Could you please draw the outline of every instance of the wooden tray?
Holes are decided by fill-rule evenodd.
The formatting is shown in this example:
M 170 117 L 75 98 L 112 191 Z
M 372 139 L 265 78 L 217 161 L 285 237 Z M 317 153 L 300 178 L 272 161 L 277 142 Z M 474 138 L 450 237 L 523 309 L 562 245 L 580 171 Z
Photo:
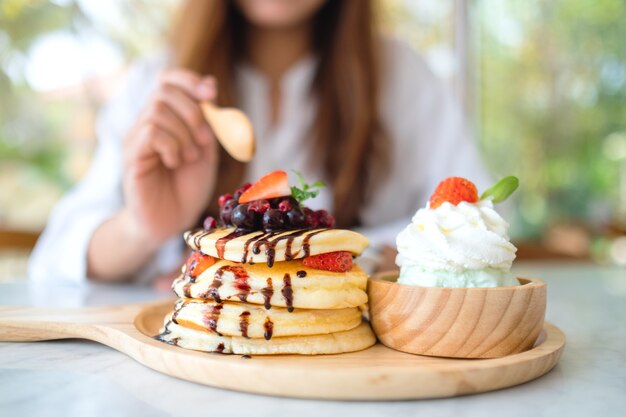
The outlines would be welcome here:
M 565 335 L 556 327 L 547 322 L 534 348 L 522 353 L 496 359 L 476 359 L 470 360 L 427 357 L 402 353 L 378 344 L 364 351 L 338 355 L 316 356 L 254 356 L 250 359 L 237 355 L 211 354 L 186 350 L 154 340 L 164 316 L 173 307 L 173 301 L 148 304 L 76 309 L 45 309 L 10 307 L 0 307 L 0 341 L 24 342 L 71 338 L 89 339 L 109 346 L 128 355 L 148 367 L 171 376 L 216 387 L 260 394 L 317 399 L 366 400 L 390 400 L 447 397 L 484 392 L 520 384 L 542 376 L 557 364 L 565 343 Z

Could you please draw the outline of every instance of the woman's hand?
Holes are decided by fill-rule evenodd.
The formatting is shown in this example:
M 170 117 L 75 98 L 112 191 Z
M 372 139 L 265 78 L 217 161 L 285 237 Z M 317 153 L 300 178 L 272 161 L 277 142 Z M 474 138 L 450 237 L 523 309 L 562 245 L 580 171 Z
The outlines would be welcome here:
M 123 186 L 125 205 L 118 213 L 100 225 L 94 232 L 89 243 L 87 257 L 87 273 L 89 277 L 100 280 L 116 281 L 128 278 L 145 266 L 163 242 L 193 225 L 207 205 L 215 185 L 218 161 L 216 140 L 202 115 L 199 103 L 206 100 L 215 100 L 217 94 L 215 80 L 211 77 L 203 77 L 187 70 L 173 70 L 164 74 L 155 93 L 127 137 L 124 146 L 124 161 Z
M 218 160 L 218 150 L 216 140 L 202 113 L 199 103 L 203 101 L 214 101 L 218 95 L 215 80 L 211 77 L 203 77 L 188 70 L 176 69 L 163 74 L 157 89 L 125 141 L 123 186 L 126 206 L 122 215 L 130 232 L 156 246 L 192 226 L 207 206 L 215 185 Z

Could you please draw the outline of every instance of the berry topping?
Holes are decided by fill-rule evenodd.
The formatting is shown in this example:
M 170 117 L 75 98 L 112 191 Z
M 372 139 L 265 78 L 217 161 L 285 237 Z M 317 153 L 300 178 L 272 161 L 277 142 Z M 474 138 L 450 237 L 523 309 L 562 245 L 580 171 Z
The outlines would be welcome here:
M 262 223 L 263 229 L 267 232 L 273 231 L 277 231 L 285 228 L 285 214 L 281 210 L 277 209 L 268 209 L 263 216 Z
M 231 217 L 231 221 L 233 225 L 240 229 L 245 229 L 252 230 L 255 226 L 256 214 L 254 211 L 248 210 L 248 204 L 239 204 L 233 211 Z
M 448 202 L 454 205 L 457 205 L 461 202 L 466 201 L 464 202 L 474 203 L 478 201 L 478 194 L 476 186 L 470 181 L 466 179 L 458 177 L 449 177 L 440 183 L 430 198 L 430 208 L 436 208 L 440 206 L 445 202 Z
M 333 215 L 329 214 L 326 210 L 319 210 L 315 212 L 315 215 L 318 222 L 318 226 L 321 227 L 326 228 L 330 228 L 334 227 L 335 223 L 335 219 Z
M 305 226 L 310 228 L 314 228 L 318 227 L 319 221 L 314 211 L 306 207 L 303 210 L 304 216 Z
M 231 216 L 234 209 L 237 205 L 237 201 L 234 198 L 225 202 L 224 206 L 221 207 L 220 212 L 220 217 L 223 223 L 227 225 L 232 223 L 231 222 Z
M 203 228 L 208 231 L 208 230 L 212 230 L 216 228 L 217 226 L 217 222 L 215 218 L 211 216 L 209 216 L 205 218 L 203 224 Z
M 348 272 L 352 267 L 352 256 L 351 252 L 341 251 L 336 252 L 326 253 L 305 258 L 303 260 L 304 265 L 311 268 L 335 272 Z
M 303 212 L 299 209 L 298 208 L 294 208 L 286 213 L 287 218 L 289 225 L 293 228 L 301 228 L 305 226 L 305 217 Z
M 233 199 L 233 195 L 229 194 L 223 194 L 225 195 L 221 195 L 218 199 L 218 203 L 219 207 L 223 207 L 226 202 Z
M 191 278 L 195 278 L 204 272 L 208 268 L 215 263 L 215 259 L 198 251 L 194 251 L 189 257 L 186 262 L 186 272 Z
M 288 199 L 283 199 L 278 205 L 278 209 L 283 212 L 287 212 L 293 209 L 294 206 L 292 202 Z
M 248 206 L 248 210 L 254 211 L 255 212 L 261 214 L 265 213 L 267 210 L 271 208 L 270 203 L 268 200 L 262 199 L 264 200 L 256 200 L 251 202 Z
M 286 172 L 279 170 L 268 174 L 263 177 L 257 182 L 242 193 L 238 203 L 247 203 L 255 200 L 268 199 L 276 197 L 287 196 L 291 195 L 291 189 L 288 183 L 288 177 Z
M 236 190 L 233 196 L 233 197 L 238 203 L 242 194 L 246 191 L 251 187 L 251 184 L 249 183 L 244 183 L 240 188 Z

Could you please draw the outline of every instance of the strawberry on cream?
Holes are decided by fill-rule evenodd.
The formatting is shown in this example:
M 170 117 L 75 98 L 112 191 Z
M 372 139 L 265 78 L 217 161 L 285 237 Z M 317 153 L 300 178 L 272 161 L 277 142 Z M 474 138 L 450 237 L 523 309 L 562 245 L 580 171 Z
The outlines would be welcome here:
M 507 233 L 509 224 L 495 211 L 491 197 L 473 202 L 462 201 L 455 205 L 446 201 L 432 208 L 430 203 L 415 214 L 410 224 L 398 235 L 396 240 L 398 252 L 396 263 L 401 268 L 398 284 L 434 287 L 491 287 L 519 285 L 518 281 L 509 273 L 517 249 L 511 244 Z

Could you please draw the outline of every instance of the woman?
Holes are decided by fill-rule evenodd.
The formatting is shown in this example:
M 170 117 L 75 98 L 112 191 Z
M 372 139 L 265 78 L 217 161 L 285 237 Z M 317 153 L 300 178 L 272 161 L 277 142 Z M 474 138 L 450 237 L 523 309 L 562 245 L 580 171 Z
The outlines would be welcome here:
M 331 208 L 340 227 L 361 227 L 375 245 L 393 244 L 395 235 L 443 177 L 464 174 L 484 186 L 486 178 L 472 143 L 468 139 L 458 109 L 419 57 L 398 42 L 382 39 L 374 29 L 371 1 L 278 0 L 186 1 L 167 55 L 141 64 L 130 74 L 126 90 L 106 109 L 99 122 L 99 146 L 87 177 L 57 206 L 31 260 L 31 275 L 35 278 L 62 278 L 80 281 L 88 276 L 98 280 L 149 279 L 177 268 L 183 250 L 180 233 L 196 224 L 207 207 L 215 212 L 215 197 L 275 169 L 300 170 L 308 180 L 322 179 L 329 185 L 310 206 Z M 218 147 L 209 125 L 202 119 L 199 103 L 205 100 L 241 108 L 252 120 L 259 149 L 252 163 L 239 164 Z

